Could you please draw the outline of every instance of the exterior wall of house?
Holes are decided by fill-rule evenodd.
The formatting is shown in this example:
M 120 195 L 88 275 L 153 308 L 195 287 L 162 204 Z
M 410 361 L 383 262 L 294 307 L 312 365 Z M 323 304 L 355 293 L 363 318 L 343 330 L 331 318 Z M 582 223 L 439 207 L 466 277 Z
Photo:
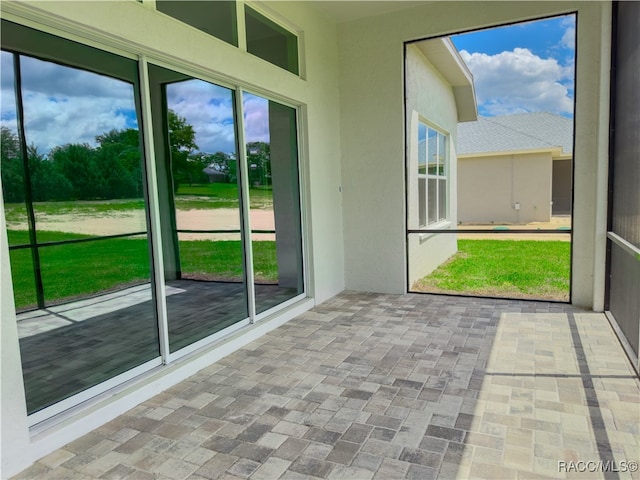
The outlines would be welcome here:
M 405 150 L 403 72 L 403 42 L 522 20 L 529 20 L 551 15 L 578 12 L 575 148 L 575 200 L 574 217 L 572 303 L 602 311 L 604 304 L 604 271 L 606 248 L 607 163 L 611 4 L 607 2 L 432 2 L 405 10 L 339 24 L 340 84 L 343 202 L 346 287 L 355 290 L 400 293 L 405 292 L 407 279 L 404 162 Z
M 407 156 L 407 191 L 408 225 L 410 229 L 419 229 L 418 212 L 418 121 L 425 122 L 442 132 L 448 134 L 448 192 L 447 197 L 449 222 L 438 224 L 438 228 L 446 229 L 457 224 L 456 177 L 457 165 L 455 146 L 455 141 L 457 130 L 457 113 L 455 100 L 451 86 L 425 57 L 415 45 L 408 45 L 406 55 L 406 74 Z M 457 251 L 457 236 L 453 234 L 435 235 L 423 235 L 415 234 L 408 237 L 408 264 L 409 286 L 435 269 Z
M 458 220 L 464 224 L 522 224 L 532 222 L 549 222 L 551 215 L 552 158 L 550 153 L 539 153 L 537 154 L 520 154 L 480 157 L 467 157 L 458 159 L 458 199 L 459 211 Z M 520 208 L 516 210 L 516 203 Z
M 244 87 L 250 91 L 299 106 L 299 136 L 306 246 L 307 290 L 311 299 L 278 315 L 242 330 L 214 346 L 189 358 L 153 370 L 141 378 L 119 388 L 116 393 L 93 400 L 75 412 L 29 429 L 24 394 L 4 216 L 0 226 L 2 238 L 0 246 L 2 298 L 1 305 L 2 330 L 1 427 L 2 449 L 2 478 L 6 478 L 26 467 L 29 463 L 85 433 L 196 372 L 319 302 L 326 300 L 344 289 L 344 258 L 341 184 L 337 36 L 335 24 L 301 2 L 276 2 L 258 7 L 300 33 L 301 77 L 297 76 L 154 10 L 153 4 L 143 4 L 133 1 L 95 2 L 16 2 L 2 6 L 2 18 L 128 56 L 145 55 L 147 60 L 169 67 L 179 68 L 206 80 Z

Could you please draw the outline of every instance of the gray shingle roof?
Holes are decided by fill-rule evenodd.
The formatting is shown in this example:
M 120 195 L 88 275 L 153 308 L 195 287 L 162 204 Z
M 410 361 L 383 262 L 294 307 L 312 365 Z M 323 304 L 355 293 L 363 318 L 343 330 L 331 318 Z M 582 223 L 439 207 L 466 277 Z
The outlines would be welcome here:
M 526 150 L 554 147 L 562 147 L 563 153 L 568 154 L 572 153 L 573 141 L 573 123 L 572 119 L 546 112 L 529 113 L 492 117 L 479 117 L 477 121 L 458 124 L 458 143 L 457 152 L 461 155 L 466 154 Z

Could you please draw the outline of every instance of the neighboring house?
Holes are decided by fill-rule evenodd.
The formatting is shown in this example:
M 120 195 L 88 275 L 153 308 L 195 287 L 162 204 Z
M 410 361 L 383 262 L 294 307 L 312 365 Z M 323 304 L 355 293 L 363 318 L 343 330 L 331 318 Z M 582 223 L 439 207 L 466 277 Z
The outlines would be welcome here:
M 458 221 L 463 224 L 484 223 L 505 223 L 520 224 L 532 222 L 549 222 L 552 215 L 567 215 L 571 214 L 572 188 L 573 119 L 545 112 L 536 112 L 493 117 L 481 117 L 475 122 L 463 123 L 458 126 Z
M 226 182 L 227 178 L 227 175 L 224 171 L 220 170 L 220 166 L 213 163 L 203 169 L 203 173 L 205 173 L 209 178 L 210 183 L 219 182 Z
M 411 260 L 428 250 L 445 257 L 456 245 L 437 245 L 423 229 L 445 229 L 465 219 L 451 192 L 463 190 L 454 165 L 464 162 L 456 145 L 456 123 L 474 117 L 470 80 L 461 64 L 441 65 L 457 59 L 445 40 L 439 45 L 443 58 L 437 59 L 412 41 L 572 12 L 577 13 L 575 152 L 571 304 L 596 311 L 617 309 L 616 318 L 630 318 L 623 330 L 638 353 L 638 283 L 633 248 L 640 246 L 634 144 L 624 158 L 625 139 L 637 138 L 638 68 L 620 40 L 615 44 L 626 70 L 611 68 L 614 9 L 611 2 L 303 1 L 80 1 L 2 1 L 2 116 L 18 92 L 23 103 L 49 98 L 34 88 L 65 86 L 70 93 L 89 92 L 95 101 L 121 112 L 108 96 L 120 95 L 129 121 L 136 115 L 143 151 L 144 213 L 129 234 L 144 243 L 151 271 L 138 302 L 130 307 L 116 298 L 109 302 L 119 316 L 111 334 L 122 334 L 126 348 L 99 335 L 76 335 L 52 345 L 48 335 L 99 327 L 108 319 L 69 321 L 62 327 L 19 339 L 11 260 L 21 255 L 27 265 L 40 249 L 52 258 L 60 248 L 55 241 L 16 250 L 6 234 L 5 204 L 0 208 L 1 428 L 2 478 L 9 477 L 45 455 L 87 433 L 344 290 L 406 294 Z M 180 303 L 188 293 L 172 284 L 179 279 L 179 233 L 172 204 L 171 172 L 167 167 L 166 108 L 185 99 L 196 113 L 224 106 L 234 126 L 229 130 L 237 149 L 241 196 L 249 194 L 246 143 L 269 140 L 276 237 L 277 283 L 261 285 L 253 268 L 251 201 L 242 197 L 236 257 L 242 266 L 241 281 L 220 285 L 222 294 L 193 295 L 193 316 Z M 620 198 L 612 203 L 612 232 L 608 232 L 610 113 L 616 116 L 622 162 L 615 170 L 622 179 L 612 187 Z M 66 114 L 55 118 L 71 122 L 66 128 L 54 121 L 45 123 L 46 132 L 63 138 L 78 116 Z M 51 403 L 34 394 L 25 368 L 37 369 L 31 380 L 45 382 Z M 38 125 L 31 120 L 44 111 L 29 107 L 14 123 L 27 121 L 26 136 Z M 86 259 L 70 256 L 73 283 L 81 282 Z M 622 76 L 618 86 L 620 104 L 611 104 L 612 71 Z M 619 37 L 627 42 L 637 39 L 638 26 L 630 23 Z M 106 242 L 84 237 L 68 244 L 94 245 L 96 253 Z M 219 102 L 205 102 L 197 91 L 215 91 Z M 192 320 L 193 332 L 171 327 L 173 322 Z M 79 384 L 62 372 L 71 368 L 87 382 Z M 211 326 L 213 316 L 229 314 L 228 322 Z M 429 182 L 436 185 L 437 201 L 429 203 Z M 345 336 L 358 332 L 345 316 Z M 428 139 L 435 138 L 436 164 L 426 158 L 434 152 Z M 620 2 L 620 9 L 635 9 L 637 2 Z M 75 78 L 73 83 L 62 82 L 60 72 Z M 58 401 L 60 388 L 67 387 L 69 395 Z M 66 103 L 57 100 L 52 108 L 63 110 Z M 250 118 L 260 129 L 245 128 Z M 551 183 L 551 155 L 546 176 Z M 407 74 L 419 80 L 408 85 Z M 220 228 L 203 224 L 202 231 Z M 405 52 L 411 64 L 405 72 Z M 622 14 L 617 21 L 636 18 Z
M 457 204 L 456 200 L 457 180 L 457 152 L 456 129 L 458 123 L 477 120 L 477 108 L 472 75 L 450 39 L 446 37 L 416 42 L 407 46 L 405 55 L 407 136 L 407 221 L 409 230 L 441 230 L 455 228 L 457 221 Z M 416 233 L 408 236 L 408 267 L 409 285 L 428 274 L 457 252 L 457 236 L 453 234 L 437 235 Z

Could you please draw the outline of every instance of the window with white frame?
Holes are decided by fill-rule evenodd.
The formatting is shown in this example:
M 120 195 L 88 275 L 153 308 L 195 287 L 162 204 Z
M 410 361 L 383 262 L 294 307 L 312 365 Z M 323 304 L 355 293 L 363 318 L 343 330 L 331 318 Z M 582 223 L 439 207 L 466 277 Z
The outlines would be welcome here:
M 426 227 L 448 219 L 448 198 L 447 194 L 448 182 L 448 155 L 447 150 L 448 136 L 419 121 L 418 130 L 418 214 L 419 227 Z

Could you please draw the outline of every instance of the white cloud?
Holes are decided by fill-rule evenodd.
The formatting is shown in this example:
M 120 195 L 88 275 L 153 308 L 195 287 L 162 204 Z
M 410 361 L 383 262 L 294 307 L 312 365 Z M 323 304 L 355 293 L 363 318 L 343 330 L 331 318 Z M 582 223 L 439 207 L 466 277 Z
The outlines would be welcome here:
M 561 47 L 573 50 L 575 50 L 575 37 L 576 33 L 575 26 L 575 17 L 572 15 L 566 18 L 561 22 L 561 26 L 566 28 L 566 29 L 561 39 L 560 44 Z
M 564 48 L 575 49 L 575 27 L 569 27 L 565 32 L 561 40 L 561 44 Z
M 34 144 L 42 154 L 46 154 L 53 147 L 71 143 L 81 143 L 96 144 L 95 137 L 112 129 L 121 129 L 137 124 L 132 85 L 125 82 L 89 72 L 23 56 L 20 61 L 22 76 L 22 89 L 26 140 L 29 145 Z M 11 55 L 2 53 L 2 114 L 3 124 L 15 129 L 15 104 L 12 100 L 15 96 L 13 89 L 13 72 Z
M 167 89 L 167 99 L 168 107 L 175 111 L 178 115 L 185 118 L 189 124 L 193 126 L 196 136 L 195 140 L 201 152 L 214 153 L 221 151 L 225 153 L 232 153 L 236 151 L 235 134 L 235 128 L 233 122 L 233 103 L 231 90 L 199 80 L 196 79 L 169 85 Z
M 573 71 L 572 66 L 564 67 L 554 58 L 542 58 L 525 48 L 516 48 L 512 51 L 505 51 L 495 55 L 489 55 L 482 53 L 473 53 L 463 50 L 460 54 L 473 74 L 479 108 L 483 115 L 499 115 L 532 111 L 547 111 L 560 114 L 573 114 L 573 101 L 569 85 L 572 85 Z
M 96 145 L 95 137 L 113 129 L 123 129 L 137 125 L 133 86 L 126 82 L 78 69 L 23 56 L 21 60 L 25 131 L 28 144 L 36 145 L 40 153 L 45 154 L 56 146 L 72 143 L 85 143 Z M 200 80 L 194 79 L 169 85 L 167 89 L 167 105 L 194 127 L 199 150 L 208 153 L 222 152 L 231 153 L 236 151 L 236 132 L 233 115 L 233 98 L 231 90 Z M 269 141 L 268 100 L 246 93 L 244 99 L 246 141 Z M 16 130 L 16 113 L 12 63 L 14 59 L 10 53 L 1 52 L 1 124 Z
M 268 100 L 251 94 L 245 94 L 243 101 L 245 128 L 245 139 L 247 143 L 252 142 L 270 142 L 269 125 Z

